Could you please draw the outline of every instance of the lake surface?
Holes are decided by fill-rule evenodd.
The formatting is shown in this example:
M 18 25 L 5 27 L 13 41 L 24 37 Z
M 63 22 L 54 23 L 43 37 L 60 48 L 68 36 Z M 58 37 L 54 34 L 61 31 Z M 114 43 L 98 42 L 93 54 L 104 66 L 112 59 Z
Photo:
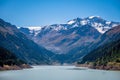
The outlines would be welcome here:
M 0 80 L 120 80 L 120 71 L 113 71 L 97 70 L 85 68 L 79 68 L 72 66 L 32 66 L 35 67 L 30 69 L 18 70 L 4 71 L 0 71 Z

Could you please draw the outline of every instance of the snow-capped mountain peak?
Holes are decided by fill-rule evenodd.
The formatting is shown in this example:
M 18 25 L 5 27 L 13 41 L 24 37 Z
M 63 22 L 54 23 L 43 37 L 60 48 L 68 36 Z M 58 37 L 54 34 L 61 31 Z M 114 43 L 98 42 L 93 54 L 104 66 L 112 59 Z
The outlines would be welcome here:
M 116 22 L 113 22 L 102 19 L 100 16 L 89 16 L 91 17 L 84 18 L 80 19 L 82 18 L 78 18 L 68 21 L 72 24 L 68 24 L 74 26 L 70 28 L 79 27 L 81 27 L 87 25 L 88 25 L 95 28 L 96 29 L 102 34 L 104 33 L 111 28 L 116 26 L 120 25 L 120 23 Z
M 37 26 L 33 26 L 27 27 L 29 30 L 31 34 L 35 34 L 35 36 L 43 30 L 44 31 L 56 31 L 67 30 L 77 27 L 89 26 L 93 27 L 102 34 L 104 33 L 113 27 L 120 25 L 120 23 L 119 22 L 115 22 L 109 21 L 103 19 L 99 16 L 89 16 L 91 17 L 83 18 L 77 18 L 70 20 L 65 24 L 56 24 L 44 26 L 43 27 Z
M 105 32 L 115 26 L 120 25 L 120 23 L 116 22 L 108 21 L 103 19 L 99 16 L 89 16 L 91 17 L 83 18 L 77 18 L 70 20 L 65 24 L 64 25 L 62 24 L 52 26 L 51 28 L 54 28 L 52 29 L 57 31 L 61 30 L 65 30 L 77 27 L 87 26 L 85 25 L 93 27 L 98 30 L 101 34 L 105 33 Z
M 83 19 L 76 17 L 78 18 L 72 19 L 74 20 L 70 20 L 66 23 L 69 25 L 71 25 L 79 22 Z

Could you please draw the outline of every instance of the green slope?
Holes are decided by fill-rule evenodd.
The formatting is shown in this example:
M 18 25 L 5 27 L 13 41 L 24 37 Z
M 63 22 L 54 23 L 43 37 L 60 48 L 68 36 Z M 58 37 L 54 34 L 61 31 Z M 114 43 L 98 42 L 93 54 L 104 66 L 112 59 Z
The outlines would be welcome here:
M 113 28 L 108 31 L 101 36 L 99 40 L 90 47 L 92 49 L 94 47 L 96 47 L 96 49 L 94 49 L 91 51 L 90 52 L 90 53 L 83 57 L 83 58 L 80 62 L 80 60 L 76 63 L 80 64 L 84 64 L 88 63 L 86 64 L 95 68 L 108 69 L 118 69 L 116 70 L 120 69 L 120 26 L 117 26 Z
M 109 62 L 120 62 L 120 40 L 115 41 L 110 43 L 108 43 L 104 45 L 99 47 L 91 52 L 83 58 L 83 62 L 95 62 L 100 65 L 105 65 Z

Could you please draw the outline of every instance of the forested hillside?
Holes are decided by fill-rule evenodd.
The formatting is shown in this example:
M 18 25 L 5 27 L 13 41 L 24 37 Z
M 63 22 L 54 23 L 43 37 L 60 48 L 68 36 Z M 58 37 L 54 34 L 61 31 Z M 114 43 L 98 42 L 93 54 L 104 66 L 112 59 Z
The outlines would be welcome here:
M 18 69 L 16 70 L 26 68 L 30 68 L 29 64 L 28 66 L 27 63 L 23 61 L 18 58 L 12 53 L 6 49 L 2 47 L 0 47 L 0 70 L 14 70 Z
M 104 41 L 101 37 L 101 40 L 97 42 L 99 42 L 99 44 L 100 44 L 104 42 L 104 44 L 93 50 L 82 59 L 82 61 L 79 61 L 78 64 L 84 64 L 84 63 L 89 65 L 90 66 L 94 67 L 95 68 L 110 69 L 120 69 L 120 26 L 118 26 L 110 30 L 101 36 L 102 37 L 104 37 Z M 107 34 L 107 36 L 104 35 Z M 102 42 L 100 41 L 103 40 Z

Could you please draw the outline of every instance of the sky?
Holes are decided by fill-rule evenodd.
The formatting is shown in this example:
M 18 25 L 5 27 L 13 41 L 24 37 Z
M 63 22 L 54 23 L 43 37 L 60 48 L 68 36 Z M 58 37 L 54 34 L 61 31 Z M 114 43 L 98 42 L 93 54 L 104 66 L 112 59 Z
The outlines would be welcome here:
M 30 26 L 43 26 L 52 24 L 56 24 L 65 23 L 70 20 L 78 17 L 83 18 L 90 16 L 99 16 L 109 21 L 113 21 L 120 22 L 120 0 L 0 0 L 0 18 L 15 25 L 19 27 Z

